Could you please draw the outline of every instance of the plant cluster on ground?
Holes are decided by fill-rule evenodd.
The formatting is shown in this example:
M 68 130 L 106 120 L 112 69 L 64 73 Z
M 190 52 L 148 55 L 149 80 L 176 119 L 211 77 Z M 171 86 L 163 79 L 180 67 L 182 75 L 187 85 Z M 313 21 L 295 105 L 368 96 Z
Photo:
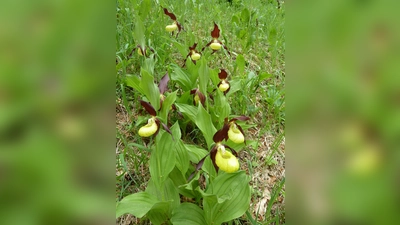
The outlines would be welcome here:
M 117 224 L 285 224 L 284 200 L 285 196 L 284 153 L 285 104 L 284 81 L 284 3 L 279 1 L 217 1 L 213 0 L 199 1 L 154 1 L 150 0 L 130 1 L 118 0 L 117 5 L 116 69 L 117 117 L 116 176 L 117 188 Z

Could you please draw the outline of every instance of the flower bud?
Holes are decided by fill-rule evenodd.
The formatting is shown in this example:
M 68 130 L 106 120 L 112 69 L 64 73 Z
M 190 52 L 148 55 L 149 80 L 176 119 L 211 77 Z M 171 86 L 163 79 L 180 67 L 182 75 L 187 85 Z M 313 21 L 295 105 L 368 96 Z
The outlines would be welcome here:
M 229 89 L 229 84 L 227 83 L 223 80 L 219 86 L 220 87 L 218 87 L 221 92 L 224 92 Z
M 174 22 L 174 24 L 166 26 L 166 31 L 168 32 L 172 32 L 176 30 L 177 28 L 177 26 Z
M 215 162 L 219 168 L 227 173 L 231 173 L 236 172 L 239 168 L 239 163 L 237 158 L 230 152 L 225 150 L 225 148 L 222 144 L 220 147 L 219 145 L 215 158 Z
M 244 142 L 244 136 L 239 129 L 238 129 L 236 124 L 234 123 L 232 123 L 229 130 L 228 131 L 228 136 L 230 140 L 231 140 L 235 143 L 239 144 Z
M 216 50 L 222 49 L 221 48 L 222 45 L 221 44 L 217 42 L 214 42 L 210 45 L 211 49 Z
M 191 55 L 191 59 L 195 61 L 199 59 L 200 59 L 201 55 L 198 53 L 194 53 Z
M 152 135 L 156 132 L 158 128 L 157 123 L 156 123 L 154 118 L 150 118 L 148 121 L 148 123 L 144 126 L 141 127 L 138 132 L 140 136 L 144 137 L 148 137 Z

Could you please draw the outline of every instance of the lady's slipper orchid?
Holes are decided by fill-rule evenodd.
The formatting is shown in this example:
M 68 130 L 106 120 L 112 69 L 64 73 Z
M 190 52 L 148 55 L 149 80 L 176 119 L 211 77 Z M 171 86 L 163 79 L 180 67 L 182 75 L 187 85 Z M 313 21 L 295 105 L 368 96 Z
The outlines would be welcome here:
M 185 59 L 185 60 L 189 57 L 190 57 L 193 63 L 196 64 L 196 61 L 200 59 L 201 57 L 201 53 L 197 52 L 196 49 L 197 43 L 194 43 L 194 45 L 190 47 L 189 48 L 189 52 Z
M 248 117 L 244 116 L 241 116 L 234 118 L 227 122 L 227 118 L 225 119 L 225 123 L 228 127 L 229 125 L 228 135 L 229 139 L 235 143 L 239 144 L 245 142 L 244 132 L 240 125 L 239 125 L 235 122 L 236 120 L 245 121 L 251 119 Z
M 206 98 L 204 94 L 202 94 L 198 88 L 192 90 L 191 89 L 190 94 L 194 95 L 193 104 L 198 106 L 199 102 L 204 106 L 205 106 L 205 102 Z
M 147 124 L 139 129 L 138 134 L 143 137 L 148 137 L 154 134 L 158 130 L 158 126 L 154 117 L 153 117 L 149 119 Z
M 221 71 L 218 75 L 218 76 L 220 80 L 220 81 L 217 86 L 218 86 L 219 90 L 225 94 L 226 96 L 226 94 L 230 89 L 230 83 L 226 80 L 227 76 L 227 72 L 223 69 L 221 69 Z
M 225 123 L 222 129 L 218 130 L 214 135 L 212 140 L 216 143 L 213 147 L 210 152 L 210 157 L 217 172 L 218 172 L 219 168 L 227 173 L 231 173 L 236 172 L 239 168 L 239 162 L 237 158 L 238 156 L 237 152 L 233 149 L 226 145 L 222 144 L 223 139 L 227 140 L 227 134 L 229 127 L 229 125 Z M 207 155 L 202 159 L 200 160 L 196 167 L 194 172 L 189 176 L 188 180 L 190 180 L 195 174 L 203 165 L 205 160 L 208 155 Z M 228 148 L 231 152 L 227 151 L 226 148 Z
M 224 47 L 225 50 L 231 55 L 231 54 L 226 46 L 218 39 L 220 35 L 220 31 L 218 26 L 214 21 L 214 28 L 212 32 L 211 33 L 212 39 L 206 46 L 202 48 L 202 50 L 203 52 L 206 47 L 211 46 L 209 47 L 213 50 L 213 54 L 214 53 L 222 48 L 220 47 Z
M 215 155 L 215 162 L 218 167 L 222 170 L 228 173 L 232 173 L 237 171 L 239 168 L 239 163 L 237 158 L 230 152 L 225 150 L 225 146 L 224 145 L 220 145 L 217 149 L 217 151 Z
M 159 131 L 160 127 L 160 123 L 163 126 L 166 131 L 172 135 L 172 133 L 168 127 L 168 126 L 162 123 L 156 116 L 156 111 L 150 103 L 140 100 L 141 104 L 145 109 L 152 117 L 149 119 L 147 124 L 143 126 L 139 129 L 138 134 L 143 137 L 148 137 L 154 134 L 155 135 L 157 135 Z
M 165 29 L 166 29 L 167 32 L 172 32 L 172 36 L 174 33 L 173 33 L 177 28 L 178 30 L 176 38 L 181 31 L 182 30 L 184 30 L 183 26 L 176 20 L 176 16 L 171 12 L 167 11 L 169 10 L 165 8 L 163 8 L 165 14 L 167 15 L 174 21 L 173 24 L 169 25 L 167 25 Z

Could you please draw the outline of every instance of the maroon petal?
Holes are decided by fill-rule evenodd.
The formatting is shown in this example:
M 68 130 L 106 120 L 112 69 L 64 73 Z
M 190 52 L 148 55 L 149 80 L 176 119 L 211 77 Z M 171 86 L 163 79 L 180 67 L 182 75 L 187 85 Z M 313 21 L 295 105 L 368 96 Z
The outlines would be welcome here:
M 214 38 L 219 38 L 220 34 L 220 31 L 217 24 L 214 22 L 214 28 L 212 32 L 211 31 L 211 36 Z
M 204 94 L 202 94 L 198 89 L 197 94 L 199 97 L 201 103 L 205 108 L 205 102 L 206 98 Z
M 245 134 L 241 126 L 237 124 L 236 124 L 238 128 L 243 135 L 244 136 L 244 140 L 245 144 L 247 144 L 246 141 Z
M 224 139 L 226 140 L 228 139 L 228 135 L 229 125 L 230 124 L 224 123 L 223 128 L 219 130 L 215 133 L 213 137 L 213 141 L 216 143 L 223 141 Z
M 197 172 L 197 171 L 201 169 L 202 165 L 203 165 L 205 160 L 208 155 L 208 154 L 200 160 L 197 164 L 194 172 L 189 176 L 188 181 L 190 181 Z
M 249 117 L 242 115 L 243 116 L 236 117 L 230 120 L 230 122 L 238 120 L 242 121 L 246 121 L 250 119 Z
M 218 75 L 219 79 L 226 79 L 228 74 L 227 73 L 224 69 L 220 69 L 221 71 Z
M 226 145 L 224 145 L 224 147 L 230 149 L 234 156 L 235 155 L 237 157 L 238 157 L 238 153 L 232 148 Z
M 172 13 L 167 10 L 169 9 L 163 8 L 165 14 L 169 16 L 172 20 L 176 21 L 176 16 Z
M 155 136 L 159 133 L 160 127 L 160 123 L 161 123 L 157 118 L 155 121 L 157 125 L 157 130 L 154 135 Z
M 215 145 L 212 149 L 210 153 L 210 157 L 217 172 L 218 172 L 219 168 L 216 163 L 215 161 L 215 157 L 217 152 L 217 145 Z
M 190 51 L 195 50 L 195 49 L 197 45 L 197 43 L 194 43 L 193 46 L 189 47 Z
M 205 48 L 209 46 L 213 43 L 213 39 L 212 41 L 210 41 L 207 45 L 203 47 L 201 51 L 204 51 Z
M 161 79 L 159 83 L 158 87 L 160 91 L 160 94 L 162 94 L 167 90 L 167 86 L 169 81 L 168 71 Z
M 156 111 L 150 103 L 142 100 L 140 100 L 141 104 L 146 110 L 150 115 L 155 116 L 156 116 Z
M 167 132 L 171 134 L 172 138 L 173 141 L 174 139 L 174 138 L 171 131 L 169 127 L 163 123 L 161 123 L 164 128 Z M 158 120 L 157 118 L 156 120 Z

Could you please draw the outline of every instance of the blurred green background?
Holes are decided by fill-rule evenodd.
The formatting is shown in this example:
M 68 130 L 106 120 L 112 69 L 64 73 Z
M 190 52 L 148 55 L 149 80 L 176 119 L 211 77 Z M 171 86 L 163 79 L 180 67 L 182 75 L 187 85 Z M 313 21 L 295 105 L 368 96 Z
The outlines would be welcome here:
M 115 186 L 114 180 L 115 116 L 114 104 L 115 94 L 114 86 L 115 80 L 114 70 L 115 52 L 115 6 L 112 2 L 84 1 L 58 1 L 40 0 L 36 1 L 6 0 L 0 3 L 0 224 L 109 224 L 114 222 L 115 208 L 114 198 Z
M 397 224 L 400 218 L 400 200 L 399 196 L 400 174 L 400 80 L 399 5 L 398 1 L 346 0 L 337 1 L 298 1 L 288 2 L 286 23 L 287 107 L 287 213 L 287 222 L 297 224 Z
M 114 224 L 115 210 L 114 150 L 115 146 L 115 3 L 92 1 L 15 1 L 5 0 L 0 5 L 0 224 Z M 341 0 L 337 1 L 286 1 L 286 43 L 287 131 L 285 152 L 287 159 L 287 222 L 294 224 L 395 224 L 400 218 L 400 198 L 399 194 L 400 176 L 400 46 L 399 5 L 397 1 Z

